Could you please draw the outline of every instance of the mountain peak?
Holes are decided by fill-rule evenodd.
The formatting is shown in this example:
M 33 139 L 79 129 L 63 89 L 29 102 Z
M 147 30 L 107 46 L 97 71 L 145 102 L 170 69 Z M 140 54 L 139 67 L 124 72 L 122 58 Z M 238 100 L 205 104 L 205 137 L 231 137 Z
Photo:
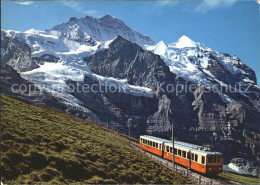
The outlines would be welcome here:
M 174 43 L 175 47 L 180 48 L 191 47 L 195 47 L 197 46 L 196 42 L 195 42 L 185 35 L 181 36 L 177 41 L 177 42 Z
M 70 20 L 68 21 L 76 21 L 78 19 L 75 17 L 70 17 Z
M 122 20 L 110 15 L 106 15 L 98 19 L 103 22 L 108 22 L 109 24 L 114 23 L 126 24 L 122 21 Z
M 103 20 L 107 19 L 105 20 L 117 19 L 117 18 L 110 15 L 106 15 L 100 18 L 101 19 L 105 19 Z

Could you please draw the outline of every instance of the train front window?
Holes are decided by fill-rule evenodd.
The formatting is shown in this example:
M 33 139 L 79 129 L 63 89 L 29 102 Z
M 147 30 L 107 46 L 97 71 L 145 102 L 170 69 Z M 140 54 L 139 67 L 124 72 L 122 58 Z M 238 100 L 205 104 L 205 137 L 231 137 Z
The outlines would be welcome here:
M 195 154 L 195 161 L 198 162 L 198 156 L 199 155 Z
M 218 163 L 221 163 L 221 156 L 218 156 Z
M 202 164 L 205 164 L 205 158 L 206 157 L 202 156 Z
M 213 159 L 214 159 L 214 163 L 216 163 L 216 156 L 214 156 Z

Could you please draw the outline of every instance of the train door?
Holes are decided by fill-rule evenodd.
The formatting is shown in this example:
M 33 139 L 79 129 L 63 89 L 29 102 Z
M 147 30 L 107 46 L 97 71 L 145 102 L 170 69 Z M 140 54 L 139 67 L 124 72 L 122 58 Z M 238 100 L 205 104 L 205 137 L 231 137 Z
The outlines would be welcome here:
M 162 151 L 162 158 L 166 158 L 164 156 L 165 152 L 164 154 L 165 149 L 164 148 L 165 146 L 163 142 L 161 145 L 162 149 L 161 147 Z
M 187 157 L 188 161 L 189 159 L 189 165 L 188 166 L 191 170 L 191 151 L 189 151 Z

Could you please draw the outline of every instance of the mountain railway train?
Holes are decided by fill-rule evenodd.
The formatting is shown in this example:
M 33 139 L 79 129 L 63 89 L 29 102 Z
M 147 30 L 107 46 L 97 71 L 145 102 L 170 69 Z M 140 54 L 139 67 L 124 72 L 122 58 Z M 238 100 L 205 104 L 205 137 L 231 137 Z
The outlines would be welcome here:
M 186 167 L 204 174 L 221 173 L 223 164 L 223 157 L 222 153 L 209 151 L 205 150 L 202 146 L 197 145 L 183 142 L 179 141 L 174 141 L 174 162 Z M 144 136 L 140 136 L 139 144 L 142 149 L 161 157 L 172 161 L 172 142 L 168 140 L 146 135 L 142 135 Z

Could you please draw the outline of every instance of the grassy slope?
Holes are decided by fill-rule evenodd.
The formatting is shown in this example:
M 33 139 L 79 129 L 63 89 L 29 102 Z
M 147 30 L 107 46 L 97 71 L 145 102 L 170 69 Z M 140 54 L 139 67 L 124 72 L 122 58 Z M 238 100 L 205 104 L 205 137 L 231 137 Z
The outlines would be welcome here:
M 227 182 L 238 182 L 242 184 L 260 184 L 260 179 L 256 177 L 241 175 L 233 173 L 227 172 L 223 172 L 219 174 L 218 173 L 218 177 L 222 180 L 226 181 Z
M 57 183 L 61 182 L 70 183 L 76 182 L 85 183 L 165 183 L 175 183 L 179 184 L 192 183 L 189 179 L 184 178 L 177 173 L 171 172 L 161 165 L 156 163 L 137 150 L 123 142 L 117 140 L 111 136 L 107 135 L 103 128 L 85 121 L 68 115 L 55 109 L 43 106 L 34 105 L 11 97 L 1 95 L 1 143 L 2 147 L 1 166 L 2 181 L 5 183 L 38 183 L 42 182 Z

